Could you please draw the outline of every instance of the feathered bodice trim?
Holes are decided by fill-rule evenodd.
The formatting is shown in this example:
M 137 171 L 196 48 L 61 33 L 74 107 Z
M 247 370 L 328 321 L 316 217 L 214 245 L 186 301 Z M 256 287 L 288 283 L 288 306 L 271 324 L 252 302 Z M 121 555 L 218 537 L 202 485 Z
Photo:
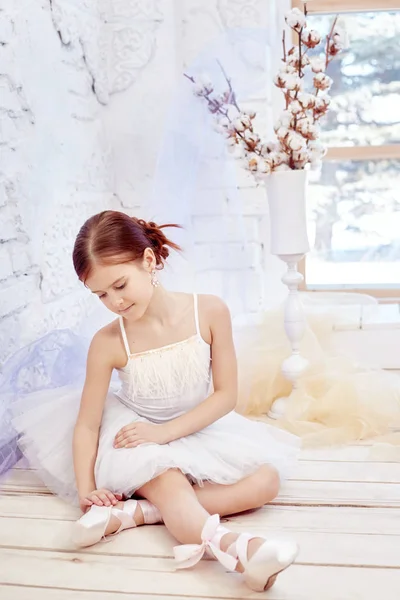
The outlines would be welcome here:
M 125 385 L 129 384 L 129 396 L 135 398 L 165 399 L 180 396 L 206 382 L 210 382 L 210 346 L 197 334 L 186 340 L 157 349 L 129 355 L 129 359 L 125 368 L 121 370 L 120 377 Z

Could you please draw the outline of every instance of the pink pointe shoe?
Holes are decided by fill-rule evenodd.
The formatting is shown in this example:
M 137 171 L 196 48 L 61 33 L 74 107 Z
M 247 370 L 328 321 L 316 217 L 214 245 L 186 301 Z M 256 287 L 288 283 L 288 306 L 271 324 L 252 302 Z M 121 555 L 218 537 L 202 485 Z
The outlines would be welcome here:
M 93 505 L 74 525 L 73 536 L 73 541 L 76 546 L 81 548 L 93 545 L 104 539 L 105 540 L 121 532 L 122 530 L 136 527 L 134 516 L 137 506 L 139 505 L 143 513 L 145 524 L 154 524 L 162 521 L 161 515 L 157 508 L 149 502 L 145 500 L 126 500 L 122 509 L 111 506 L 110 507 Z M 120 520 L 120 527 L 113 533 L 106 536 L 104 535 L 112 515 Z
M 285 570 L 294 562 L 299 551 L 298 545 L 290 541 L 267 539 L 251 557 L 247 558 L 249 541 L 257 537 L 264 537 L 247 534 L 240 534 L 236 540 L 225 552 L 221 550 L 220 543 L 223 536 L 231 531 L 221 526 L 219 515 L 211 515 L 205 523 L 201 536 L 202 544 L 193 544 L 178 546 L 173 549 L 178 569 L 189 568 L 198 563 L 206 552 L 212 555 L 229 571 L 235 571 L 239 560 L 244 570 L 242 574 L 248 586 L 254 591 L 262 592 L 272 587 L 278 574 Z

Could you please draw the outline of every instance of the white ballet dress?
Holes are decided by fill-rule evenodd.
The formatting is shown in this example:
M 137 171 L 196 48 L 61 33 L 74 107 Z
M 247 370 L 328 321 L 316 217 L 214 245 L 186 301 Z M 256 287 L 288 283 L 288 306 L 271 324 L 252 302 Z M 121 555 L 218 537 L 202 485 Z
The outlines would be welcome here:
M 185 340 L 141 353 L 131 353 L 122 318 L 120 318 L 121 331 L 127 355 L 127 365 L 118 371 L 120 383 L 119 389 L 108 393 L 103 414 L 95 470 L 96 485 L 128 497 L 146 483 L 169 469 L 179 469 L 193 483 L 211 482 L 230 485 L 253 473 L 262 465 L 269 464 L 275 467 L 283 480 L 296 460 L 300 443 L 296 436 L 263 423 L 248 419 L 233 411 L 224 416 L 202 430 L 163 445 L 147 443 L 134 448 L 113 448 L 114 438 L 121 428 L 135 421 L 163 423 L 183 415 L 204 401 L 212 392 L 211 348 L 200 335 L 197 296 L 194 294 L 194 319 L 195 333 Z M 30 410 L 21 412 L 14 418 L 14 425 L 20 435 L 19 444 L 23 453 L 51 490 L 74 505 L 78 500 L 73 468 L 72 437 L 82 391 L 70 386 L 35 393 L 37 398 L 30 401 Z

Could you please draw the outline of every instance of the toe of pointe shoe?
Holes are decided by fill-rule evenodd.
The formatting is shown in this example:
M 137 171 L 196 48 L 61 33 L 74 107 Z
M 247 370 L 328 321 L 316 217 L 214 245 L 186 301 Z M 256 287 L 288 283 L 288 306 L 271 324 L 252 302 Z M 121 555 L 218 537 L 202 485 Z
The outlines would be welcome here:
M 283 542 L 280 542 L 279 547 L 277 554 L 277 558 L 279 563 L 285 568 L 293 563 L 299 553 L 299 548 L 298 544 L 292 541 L 287 541 Z
M 88 512 L 86 513 L 74 524 L 72 534 L 72 540 L 74 545 L 79 548 L 89 547 L 99 542 L 103 538 L 111 513 L 111 509 L 107 507 L 92 506 Z
M 250 560 L 244 573 L 247 585 L 255 591 L 261 592 L 271 588 L 279 574 L 290 566 L 295 560 L 299 552 L 299 547 L 295 542 L 289 541 L 268 541 L 260 548 Z

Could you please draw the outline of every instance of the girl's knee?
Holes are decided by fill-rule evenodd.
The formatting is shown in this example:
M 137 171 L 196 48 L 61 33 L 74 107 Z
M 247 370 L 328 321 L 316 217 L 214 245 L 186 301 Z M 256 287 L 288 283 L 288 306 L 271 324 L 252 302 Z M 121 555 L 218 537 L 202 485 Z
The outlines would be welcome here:
M 149 499 L 158 496 L 162 496 L 171 493 L 173 489 L 175 493 L 182 486 L 190 485 L 187 479 L 179 469 L 169 469 L 144 485 L 138 492 L 142 496 Z
M 271 465 L 264 465 L 254 474 L 254 493 L 260 507 L 267 503 L 272 501 L 278 494 L 280 489 L 280 477 L 278 471 Z

